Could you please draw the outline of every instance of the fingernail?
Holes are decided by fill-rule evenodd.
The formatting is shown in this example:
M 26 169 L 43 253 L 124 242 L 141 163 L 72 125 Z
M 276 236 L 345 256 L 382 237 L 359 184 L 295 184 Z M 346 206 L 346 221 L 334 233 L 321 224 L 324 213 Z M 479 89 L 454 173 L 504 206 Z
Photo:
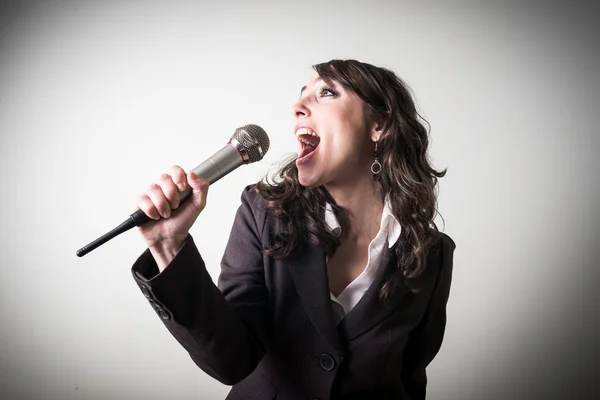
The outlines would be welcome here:
M 185 184 L 180 182 L 177 186 L 179 190 L 179 191 L 183 191 L 185 188 Z

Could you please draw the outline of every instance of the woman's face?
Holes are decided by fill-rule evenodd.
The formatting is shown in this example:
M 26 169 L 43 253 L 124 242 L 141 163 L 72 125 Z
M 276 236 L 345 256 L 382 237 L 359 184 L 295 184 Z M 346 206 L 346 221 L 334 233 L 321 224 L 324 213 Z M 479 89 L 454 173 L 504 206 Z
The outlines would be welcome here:
M 300 99 L 293 105 L 294 131 L 298 140 L 298 155 L 297 164 L 300 184 L 307 187 L 314 187 L 322 185 L 334 185 L 350 182 L 358 177 L 370 172 L 373 141 L 378 138 L 375 123 L 364 120 L 363 101 L 353 93 L 334 82 L 331 86 L 322 81 L 318 74 L 314 73 L 302 89 Z

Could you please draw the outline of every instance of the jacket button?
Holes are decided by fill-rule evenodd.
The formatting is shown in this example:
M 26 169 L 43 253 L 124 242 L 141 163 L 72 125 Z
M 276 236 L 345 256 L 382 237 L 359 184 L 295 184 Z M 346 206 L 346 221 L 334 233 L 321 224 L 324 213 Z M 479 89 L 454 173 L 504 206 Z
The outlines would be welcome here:
M 158 308 L 156 311 L 163 319 L 168 320 L 170 319 L 170 315 L 163 309 L 162 308 Z
M 319 364 L 321 368 L 327 371 L 330 371 L 334 369 L 335 365 L 335 361 L 331 355 L 327 354 L 322 354 L 319 359 Z
M 151 295 L 149 291 L 145 286 L 141 285 L 140 287 L 142 292 L 146 298 L 151 298 Z

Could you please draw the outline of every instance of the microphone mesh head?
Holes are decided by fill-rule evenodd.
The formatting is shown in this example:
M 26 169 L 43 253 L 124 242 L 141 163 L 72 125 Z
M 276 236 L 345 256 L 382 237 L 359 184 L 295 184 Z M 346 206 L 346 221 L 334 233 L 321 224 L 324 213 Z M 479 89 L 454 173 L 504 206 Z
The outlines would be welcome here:
M 268 135 L 260 126 L 249 124 L 236 129 L 232 138 L 236 139 L 244 148 L 249 157 L 249 163 L 252 163 L 261 160 L 268 150 L 270 145 L 270 141 Z

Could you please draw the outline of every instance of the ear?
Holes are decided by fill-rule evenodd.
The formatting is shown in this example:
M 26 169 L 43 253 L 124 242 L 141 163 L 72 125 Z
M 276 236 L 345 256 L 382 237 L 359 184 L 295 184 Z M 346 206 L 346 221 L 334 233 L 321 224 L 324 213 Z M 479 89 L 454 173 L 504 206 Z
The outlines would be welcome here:
M 373 142 L 377 142 L 384 136 L 384 132 L 383 129 L 385 124 L 384 123 L 384 119 L 382 118 L 378 118 L 373 121 L 371 128 L 370 137 Z

